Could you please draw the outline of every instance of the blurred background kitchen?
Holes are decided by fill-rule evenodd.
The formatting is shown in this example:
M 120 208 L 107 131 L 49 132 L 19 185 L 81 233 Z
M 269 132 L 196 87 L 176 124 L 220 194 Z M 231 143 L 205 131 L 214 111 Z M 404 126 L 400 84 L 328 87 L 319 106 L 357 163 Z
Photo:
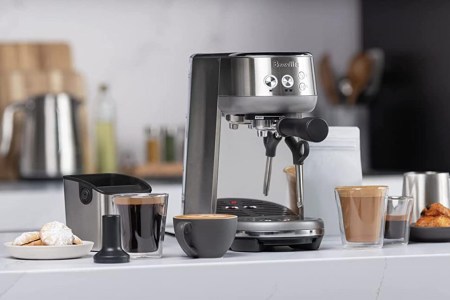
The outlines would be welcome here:
M 150 136 L 157 136 L 166 131 L 179 136 L 180 127 L 184 125 L 187 106 L 189 56 L 194 53 L 244 51 L 282 51 L 305 50 L 312 52 L 317 58 L 332 51 L 333 66 L 337 72 L 345 72 L 348 61 L 360 48 L 360 2 L 351 0 L 335 1 L 324 0 L 315 1 L 195 1 L 187 3 L 182 1 L 71 1 L 63 3 L 56 1 L 7 1 L 0 1 L 0 38 L 7 48 L 12 43 L 65 43 L 69 49 L 57 49 L 47 55 L 49 60 L 56 60 L 48 71 L 74 69 L 83 81 L 76 92 L 82 96 L 88 113 L 81 122 L 89 121 L 90 142 L 88 163 L 95 159 L 95 128 L 96 111 L 99 107 L 99 86 L 106 83 L 115 106 L 114 120 L 117 137 L 117 163 L 119 168 L 145 164 L 149 159 L 146 146 Z M 11 49 L 5 49 L 1 59 L 10 63 Z M 26 66 L 0 67 L 6 73 L 15 68 L 24 69 L 33 68 Z M 20 96 L 11 96 L 8 101 L 22 100 Z M 168 172 L 179 173 L 180 168 L 169 168 Z M 51 86 L 49 91 L 56 90 Z
M 24 103 L 24 99 L 35 99 L 16 109 L 11 146 L 6 157 L 0 158 L 0 178 L 7 183 L 0 184 L 0 197 L 9 200 L 21 197 L 6 192 L 29 189 L 36 182 L 13 183 L 22 178 L 60 178 L 58 170 L 92 172 L 123 172 L 146 178 L 181 182 L 182 166 L 181 162 L 188 93 L 189 56 L 194 53 L 246 51 L 308 51 L 314 54 L 319 95 L 318 105 L 314 113 L 325 118 L 331 125 L 360 127 L 363 170 L 365 174 L 400 174 L 404 171 L 448 171 L 450 164 L 447 118 L 449 113 L 446 54 L 450 44 L 444 40 L 450 3 L 443 1 L 423 1 L 327 0 L 282 0 L 278 1 L 254 0 L 145 1 L 141 0 L 113 1 L 0 0 L 0 114 L 12 103 Z M 47 116 L 43 122 L 61 132 L 74 125 L 77 133 L 69 138 L 64 133 L 59 136 L 74 163 L 63 169 L 58 161 L 53 162 L 49 173 L 32 173 L 44 156 L 25 153 L 32 148 L 35 153 L 57 135 L 41 135 L 30 129 L 38 123 L 29 109 L 38 107 L 38 96 L 47 93 L 66 93 L 72 97 L 68 100 L 55 100 L 55 106 L 44 105 L 40 114 L 45 115 L 60 110 L 58 101 L 70 103 L 70 125 L 55 121 L 50 125 Z M 254 146 L 256 155 L 248 159 L 264 161 L 263 147 Z M 290 163 L 287 151 L 278 164 L 279 169 Z M 225 139 L 235 133 L 226 128 Z M 20 140 L 25 135 L 31 139 Z

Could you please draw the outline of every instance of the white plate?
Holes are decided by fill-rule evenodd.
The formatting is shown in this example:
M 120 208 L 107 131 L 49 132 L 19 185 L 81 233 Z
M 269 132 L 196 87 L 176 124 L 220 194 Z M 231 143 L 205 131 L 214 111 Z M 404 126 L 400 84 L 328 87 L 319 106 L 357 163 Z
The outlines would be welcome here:
M 94 244 L 93 242 L 89 241 L 83 241 L 83 244 L 79 245 L 51 246 L 20 246 L 12 245 L 12 242 L 8 242 L 4 243 L 8 254 L 13 257 L 23 259 L 43 260 L 58 259 L 65 259 L 76 258 L 84 256 L 88 254 L 91 250 Z

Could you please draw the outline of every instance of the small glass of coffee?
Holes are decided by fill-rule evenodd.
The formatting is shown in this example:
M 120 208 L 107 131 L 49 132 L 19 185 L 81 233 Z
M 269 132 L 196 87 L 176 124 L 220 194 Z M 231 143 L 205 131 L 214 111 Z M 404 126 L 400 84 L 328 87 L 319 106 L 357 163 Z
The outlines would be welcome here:
M 162 256 L 165 227 L 167 210 L 168 194 L 156 194 L 138 194 L 118 195 L 114 197 L 113 201 L 116 211 L 121 217 L 121 227 L 122 247 L 132 258 L 147 257 L 160 257 Z
M 344 186 L 335 188 L 335 195 L 338 208 L 341 236 L 342 242 L 345 248 L 359 248 L 372 247 L 379 248 L 383 246 L 384 226 L 384 219 L 388 186 Z
M 409 196 L 389 196 L 387 202 L 387 207 L 386 211 L 385 220 L 384 243 L 387 244 L 399 244 L 404 245 L 408 244 L 409 240 L 409 232 L 410 222 L 413 206 L 413 197 Z

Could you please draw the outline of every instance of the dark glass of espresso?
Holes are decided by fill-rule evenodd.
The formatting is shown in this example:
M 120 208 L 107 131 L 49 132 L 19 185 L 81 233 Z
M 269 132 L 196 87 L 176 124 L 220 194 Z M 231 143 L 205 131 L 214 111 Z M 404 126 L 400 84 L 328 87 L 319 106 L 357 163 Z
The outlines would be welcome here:
M 409 240 L 409 229 L 411 217 L 412 212 L 414 204 L 414 199 L 409 196 L 388 196 L 387 204 L 385 220 L 384 244 L 397 244 L 404 245 L 408 244 Z
M 162 256 L 162 243 L 164 238 L 165 224 L 167 205 L 167 194 L 151 194 L 143 196 L 121 196 L 114 199 L 114 203 L 121 218 L 122 248 L 131 255 L 136 257 L 155 256 Z

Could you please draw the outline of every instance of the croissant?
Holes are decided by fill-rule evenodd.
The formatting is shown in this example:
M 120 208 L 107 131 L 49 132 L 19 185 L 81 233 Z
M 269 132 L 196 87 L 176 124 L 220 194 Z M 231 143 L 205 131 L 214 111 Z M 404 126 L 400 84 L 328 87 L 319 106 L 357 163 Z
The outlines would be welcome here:
M 446 208 L 446 207 L 439 203 L 433 203 L 424 208 L 422 212 L 421 211 L 421 216 L 445 216 L 449 218 L 450 218 L 450 209 Z
M 418 227 L 450 227 L 450 218 L 440 215 L 442 216 L 423 216 L 417 220 L 416 225 Z

